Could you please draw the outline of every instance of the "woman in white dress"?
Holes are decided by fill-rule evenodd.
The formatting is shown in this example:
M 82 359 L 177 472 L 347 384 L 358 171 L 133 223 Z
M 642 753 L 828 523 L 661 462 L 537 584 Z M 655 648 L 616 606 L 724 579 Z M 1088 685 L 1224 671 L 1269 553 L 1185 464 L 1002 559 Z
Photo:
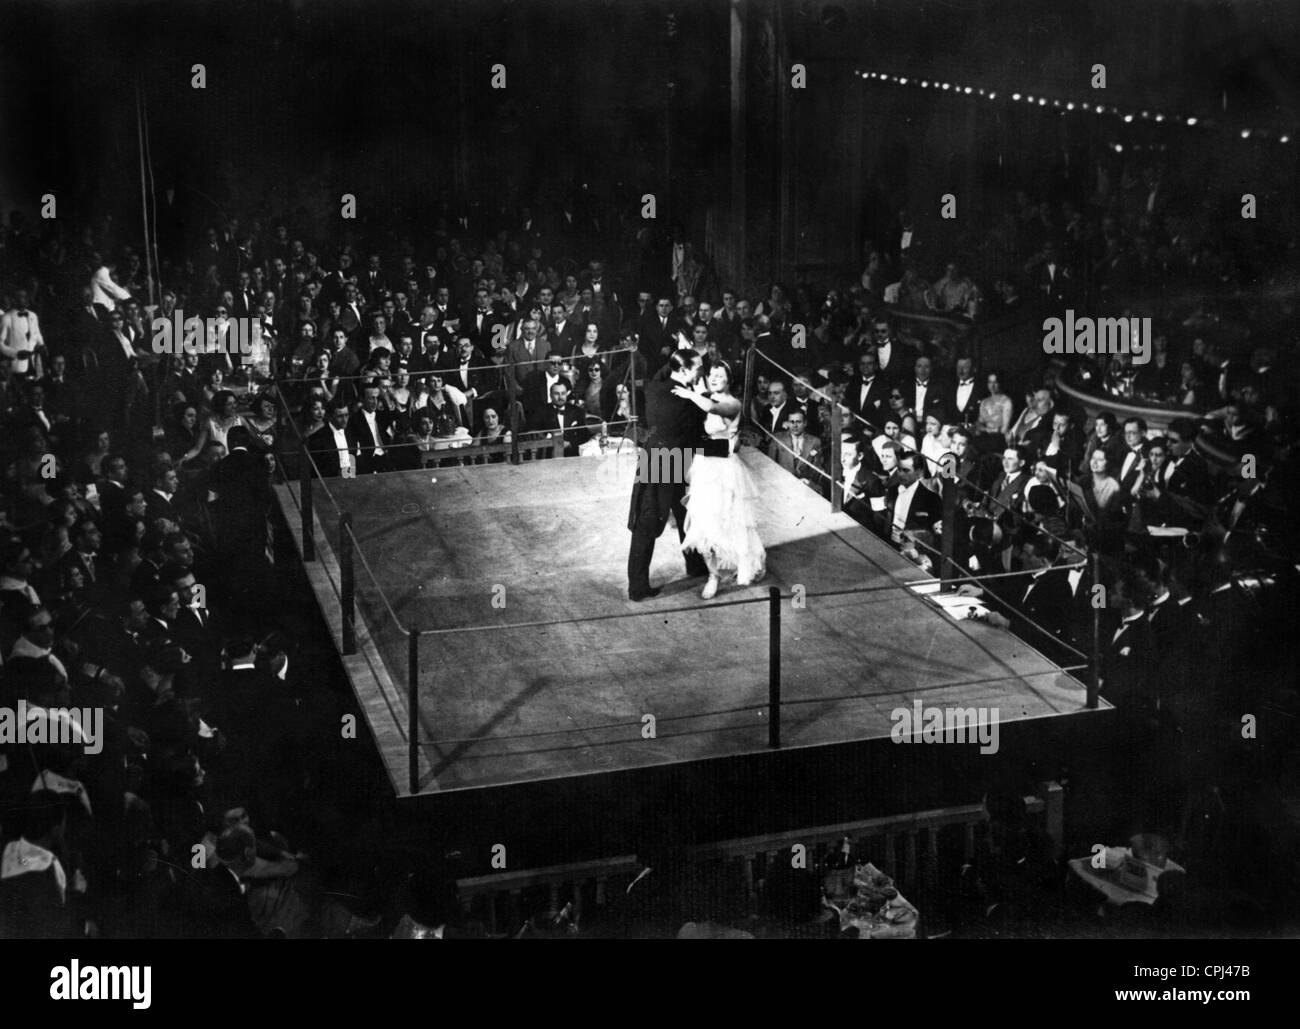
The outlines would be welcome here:
M 711 574 L 700 596 L 707 600 L 715 596 L 723 578 L 734 576 L 738 585 L 747 586 L 765 577 L 765 551 L 757 531 L 756 501 L 757 491 L 751 475 L 737 453 L 741 403 L 731 392 L 731 373 L 724 363 L 715 364 L 707 377 L 707 391 L 702 394 L 678 385 L 673 394 L 691 401 L 706 412 L 705 429 L 710 439 L 730 441 L 728 457 L 697 456 L 691 461 L 685 504 L 686 508 L 684 550 L 694 550 L 703 556 Z

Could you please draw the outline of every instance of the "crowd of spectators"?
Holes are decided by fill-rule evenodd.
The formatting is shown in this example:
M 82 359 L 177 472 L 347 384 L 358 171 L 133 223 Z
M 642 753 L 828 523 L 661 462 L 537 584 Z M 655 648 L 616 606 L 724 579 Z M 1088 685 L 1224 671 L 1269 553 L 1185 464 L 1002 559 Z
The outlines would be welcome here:
M 638 389 L 679 346 L 737 365 L 757 346 L 747 419 L 751 441 L 823 495 L 838 474 L 847 512 L 915 561 L 986 595 L 991 612 L 1063 665 L 1092 650 L 1095 585 L 1104 588 L 1101 692 L 1143 725 L 1225 739 L 1244 707 L 1287 695 L 1281 614 L 1295 593 L 1295 340 L 1290 293 L 1257 291 L 1275 256 L 1237 245 L 1197 218 L 1161 212 L 1159 170 L 1147 170 L 1077 206 L 1016 195 L 975 238 L 933 243 L 904 216 L 851 281 L 771 287 L 749 298 L 726 286 L 679 231 L 657 265 L 606 263 L 612 242 L 527 209 L 471 234 L 452 216 L 417 241 L 391 234 L 341 240 L 278 220 L 230 218 L 205 230 L 191 252 L 147 260 L 104 218 L 70 236 L 57 221 L 35 229 L 15 214 L 3 232 L 0 333 L 0 538 L 0 681 L 6 706 L 103 708 L 104 749 L 6 743 L 0 751 L 6 931 L 78 933 L 167 881 L 224 933 L 343 934 L 374 928 L 318 891 L 283 838 L 252 829 L 248 813 L 276 810 L 274 779 L 303 750 L 292 741 L 315 727 L 312 702 L 277 639 L 273 579 L 269 493 L 276 476 L 299 473 L 302 441 L 321 477 L 507 459 L 512 442 L 549 437 L 573 458 L 637 432 Z M 1013 372 L 980 365 L 989 339 L 1069 304 L 1156 316 L 1152 361 L 1136 369 L 1126 357 L 1048 358 L 1031 334 Z M 1067 385 L 1174 409 L 1158 433 L 1139 415 L 1087 414 Z M 159 353 L 153 323 L 177 315 L 207 319 L 201 347 Z
M 778 327 L 758 363 L 751 416 L 758 443 L 811 487 L 830 496 L 833 442 L 840 445 L 839 483 L 847 512 L 921 566 L 988 604 L 976 615 L 1009 626 L 1063 666 L 1084 667 L 1097 646 L 1101 695 L 1119 708 L 1130 732 L 1161 755 L 1162 765 L 1141 790 L 1144 816 L 1171 832 L 1198 801 L 1199 790 L 1278 772 L 1296 710 L 1293 643 L 1285 625 L 1297 599 L 1298 376 L 1294 273 L 1287 239 L 1272 246 L 1227 234 L 1208 211 L 1168 212 L 1162 171 L 1152 168 L 1104 185 L 1086 204 L 1048 203 L 1018 192 L 980 229 L 932 242 L 902 214 L 897 233 L 873 248 L 860 279 L 826 288 L 774 289 L 764 301 Z M 1151 360 L 1137 365 L 1130 354 L 1052 355 L 1044 345 L 1044 319 L 1070 309 L 1100 317 L 1151 317 Z M 1269 743 L 1241 762 L 1242 716 L 1273 711 Z M 801 348 L 796 327 L 816 326 Z M 832 410 L 842 435 L 832 440 Z

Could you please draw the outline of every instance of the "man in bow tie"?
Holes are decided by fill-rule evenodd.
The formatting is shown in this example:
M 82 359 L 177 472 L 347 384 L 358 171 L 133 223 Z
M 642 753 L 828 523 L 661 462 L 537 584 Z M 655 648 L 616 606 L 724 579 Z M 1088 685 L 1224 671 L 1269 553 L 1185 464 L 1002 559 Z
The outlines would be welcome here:
M 948 393 L 946 406 L 949 411 L 955 413 L 955 421 L 961 424 L 970 425 L 977 421 L 981 396 L 975 380 L 973 359 L 961 356 L 955 363 L 956 383 Z
M 550 403 L 539 410 L 534 420 L 534 428 L 539 431 L 559 432 L 563 440 L 563 456 L 576 458 L 579 446 L 591 438 L 591 432 L 586 427 L 583 410 L 569 401 L 570 386 L 567 380 L 561 377 L 550 388 Z
M 942 389 L 932 377 L 932 363 L 929 357 L 921 356 L 914 361 L 914 382 L 904 393 L 912 410 L 916 413 L 918 419 L 923 418 L 928 411 L 941 403 Z
M 880 431 L 880 418 L 889 412 L 888 404 L 889 388 L 888 384 L 880 373 L 876 353 L 869 351 L 860 355 L 858 362 L 858 374 L 851 382 L 845 398 L 848 406 L 853 413 L 866 421 L 876 432 Z
M 28 306 L 28 295 L 26 290 L 20 289 L 14 293 L 14 306 L 0 317 L 0 352 L 11 358 L 13 376 L 20 378 L 38 378 L 42 375 L 41 356 L 45 346 L 38 317 Z

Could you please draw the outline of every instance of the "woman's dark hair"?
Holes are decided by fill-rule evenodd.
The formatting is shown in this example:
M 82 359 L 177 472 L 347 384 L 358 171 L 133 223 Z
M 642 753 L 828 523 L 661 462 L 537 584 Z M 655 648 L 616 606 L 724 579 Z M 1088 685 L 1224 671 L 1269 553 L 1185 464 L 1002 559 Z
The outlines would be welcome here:
M 228 400 L 236 400 L 235 394 L 229 390 L 222 389 L 215 393 L 212 399 L 211 408 L 214 413 L 222 410 L 225 406 Z
M 1109 411 L 1101 411 L 1095 417 L 1094 421 L 1101 421 L 1106 425 L 1109 433 L 1114 434 L 1118 428 L 1117 418 Z

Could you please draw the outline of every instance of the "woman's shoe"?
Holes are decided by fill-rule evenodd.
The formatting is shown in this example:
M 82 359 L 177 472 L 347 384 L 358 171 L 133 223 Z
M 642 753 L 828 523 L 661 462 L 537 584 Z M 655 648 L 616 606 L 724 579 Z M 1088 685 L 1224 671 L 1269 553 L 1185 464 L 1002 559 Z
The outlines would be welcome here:
M 719 578 L 715 575 L 710 575 L 708 580 L 701 593 L 701 598 L 705 600 L 711 599 L 717 594 L 719 586 Z

